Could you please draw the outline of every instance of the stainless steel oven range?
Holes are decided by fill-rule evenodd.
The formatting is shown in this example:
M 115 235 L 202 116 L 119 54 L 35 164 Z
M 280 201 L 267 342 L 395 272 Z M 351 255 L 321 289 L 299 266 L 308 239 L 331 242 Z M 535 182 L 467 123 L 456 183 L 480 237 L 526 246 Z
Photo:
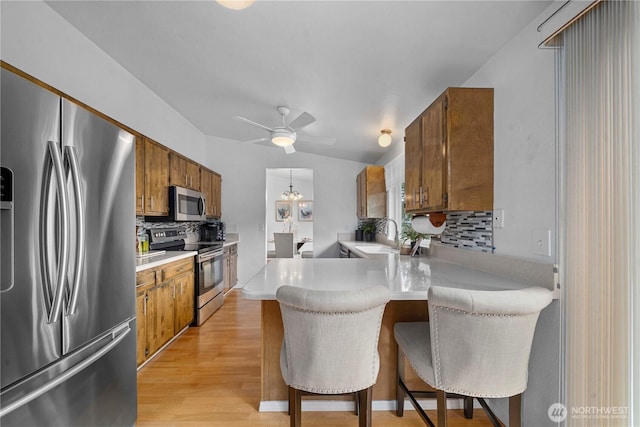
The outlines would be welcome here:
M 194 325 L 200 326 L 216 311 L 223 305 L 224 299 L 223 291 L 224 283 L 223 242 L 207 242 L 185 243 L 187 232 L 181 228 L 156 228 L 150 230 L 151 241 L 150 246 L 151 250 L 163 249 L 167 251 L 197 251 L 199 255 L 195 257 L 196 266 L 195 271 L 195 300 Z

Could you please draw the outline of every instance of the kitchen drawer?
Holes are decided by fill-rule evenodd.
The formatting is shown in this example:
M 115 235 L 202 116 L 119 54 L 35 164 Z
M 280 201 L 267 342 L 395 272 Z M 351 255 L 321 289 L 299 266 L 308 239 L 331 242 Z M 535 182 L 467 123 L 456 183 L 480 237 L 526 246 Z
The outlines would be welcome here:
M 161 281 L 167 280 L 181 274 L 192 272 L 194 271 L 194 261 L 192 257 L 178 261 L 174 262 L 162 267 L 161 272 Z
M 156 269 L 149 269 L 136 273 L 136 287 L 146 286 L 151 285 L 155 285 L 156 281 Z

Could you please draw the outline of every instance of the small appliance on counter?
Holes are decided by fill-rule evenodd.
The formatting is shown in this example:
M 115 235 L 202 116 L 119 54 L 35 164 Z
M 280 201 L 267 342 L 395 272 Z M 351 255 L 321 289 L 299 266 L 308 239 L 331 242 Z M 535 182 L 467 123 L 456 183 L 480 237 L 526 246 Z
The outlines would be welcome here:
M 225 240 L 225 224 L 220 221 L 216 220 L 214 221 L 207 222 L 200 225 L 200 242 L 217 242 Z

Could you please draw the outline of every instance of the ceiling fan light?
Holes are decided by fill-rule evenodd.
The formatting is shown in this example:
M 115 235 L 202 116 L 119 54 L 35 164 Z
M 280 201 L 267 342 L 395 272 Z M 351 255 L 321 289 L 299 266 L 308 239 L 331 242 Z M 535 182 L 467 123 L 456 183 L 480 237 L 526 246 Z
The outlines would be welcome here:
M 277 130 L 271 133 L 271 139 L 274 144 L 282 147 L 292 145 L 295 141 L 295 133 L 285 131 Z
M 381 130 L 381 134 L 378 139 L 378 144 L 382 147 L 388 147 L 391 143 L 392 139 L 390 133 L 391 135 L 391 130 L 385 129 Z
M 216 0 L 219 4 L 226 8 L 236 10 L 241 10 L 247 8 L 252 5 L 255 1 L 256 0 Z
M 292 145 L 294 141 L 290 137 L 286 136 L 279 136 L 271 138 L 274 144 L 282 147 Z

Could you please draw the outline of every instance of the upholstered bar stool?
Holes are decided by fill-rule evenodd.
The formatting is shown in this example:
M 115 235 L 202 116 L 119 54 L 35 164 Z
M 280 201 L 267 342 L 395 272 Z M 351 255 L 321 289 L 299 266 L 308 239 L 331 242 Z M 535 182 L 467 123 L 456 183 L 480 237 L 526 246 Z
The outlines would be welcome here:
M 406 322 L 394 324 L 394 333 L 398 348 L 397 385 L 397 416 L 403 416 L 405 395 L 409 397 L 416 410 L 428 425 L 435 426 L 417 402 L 416 397 L 428 395 L 425 391 L 408 390 L 404 378 L 404 361 L 405 357 L 420 378 L 436 390 L 438 427 L 446 426 L 446 397 L 476 397 L 495 426 L 500 427 L 499 421 L 483 398 L 509 398 L 509 427 L 521 426 L 521 396 L 527 385 L 529 356 L 539 313 L 552 301 L 552 292 L 539 287 L 505 291 L 475 291 L 431 286 L 428 293 L 429 322 Z
M 378 340 L 384 308 L 390 297 L 390 291 L 381 285 L 360 290 L 340 291 L 322 291 L 282 285 L 277 291 L 276 296 L 281 308 L 284 331 L 284 338 L 281 352 L 280 365 L 284 381 L 289 387 L 289 410 L 291 427 L 301 425 L 301 394 L 338 394 L 357 393 L 360 427 L 371 426 L 372 387 L 376 381 L 379 369 Z

